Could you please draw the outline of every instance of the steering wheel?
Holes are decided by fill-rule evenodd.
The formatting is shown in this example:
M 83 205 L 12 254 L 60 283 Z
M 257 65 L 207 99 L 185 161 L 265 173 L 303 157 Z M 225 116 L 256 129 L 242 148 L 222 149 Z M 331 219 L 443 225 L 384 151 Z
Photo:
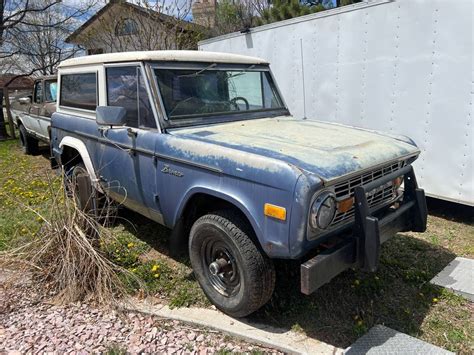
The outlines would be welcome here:
M 237 105 L 237 101 L 243 101 L 246 107 L 246 108 L 244 109 L 249 110 L 249 104 L 247 99 L 243 97 L 239 96 L 238 96 L 231 99 L 230 102 L 236 109 L 236 110 L 240 110 L 240 108 L 238 104 Z

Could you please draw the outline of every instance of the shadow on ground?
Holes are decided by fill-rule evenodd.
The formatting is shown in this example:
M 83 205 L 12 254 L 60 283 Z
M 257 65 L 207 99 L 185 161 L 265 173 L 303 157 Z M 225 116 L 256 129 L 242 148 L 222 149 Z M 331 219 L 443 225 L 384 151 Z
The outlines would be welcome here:
M 469 224 L 474 224 L 474 207 L 452 202 L 442 200 L 433 198 L 427 197 L 427 203 L 429 214 L 457 222 Z

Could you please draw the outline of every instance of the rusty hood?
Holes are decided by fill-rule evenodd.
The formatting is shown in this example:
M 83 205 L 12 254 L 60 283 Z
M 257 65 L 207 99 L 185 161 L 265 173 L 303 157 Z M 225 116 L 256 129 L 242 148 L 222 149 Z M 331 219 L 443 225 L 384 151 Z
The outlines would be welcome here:
M 416 156 L 420 151 L 409 138 L 402 136 L 393 136 L 338 124 L 317 121 L 297 119 L 285 115 L 285 117 L 269 118 L 226 123 L 173 130 L 171 134 L 175 135 L 249 152 L 270 158 L 281 160 L 298 168 L 317 175 L 327 181 L 358 171 L 362 170 L 404 157 Z

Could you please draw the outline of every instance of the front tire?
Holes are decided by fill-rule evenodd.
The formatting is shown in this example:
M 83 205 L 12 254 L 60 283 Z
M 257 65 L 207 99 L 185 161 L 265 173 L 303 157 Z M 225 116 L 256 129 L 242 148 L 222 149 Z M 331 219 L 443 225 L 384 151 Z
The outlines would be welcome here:
M 21 124 L 19 128 L 20 134 L 20 139 L 23 150 L 25 154 L 30 155 L 34 155 L 38 154 L 39 149 L 38 148 L 38 140 L 30 136 L 27 132 L 25 127 Z
M 189 253 L 192 266 L 197 279 L 205 294 L 216 307 L 225 313 L 235 317 L 244 317 L 259 309 L 269 300 L 273 292 L 275 281 L 275 270 L 272 262 L 258 247 L 250 236 L 252 232 L 248 225 L 236 213 L 222 211 L 208 214 L 198 219 L 191 228 L 189 243 Z

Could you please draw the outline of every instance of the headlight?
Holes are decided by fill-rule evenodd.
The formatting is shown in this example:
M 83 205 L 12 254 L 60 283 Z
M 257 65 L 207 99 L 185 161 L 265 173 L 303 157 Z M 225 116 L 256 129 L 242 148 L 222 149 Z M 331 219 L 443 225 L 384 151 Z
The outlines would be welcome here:
M 330 225 L 334 218 L 336 211 L 337 207 L 337 203 L 334 195 L 331 192 L 327 191 L 319 195 L 312 204 L 310 216 L 310 223 L 313 228 L 318 229 L 326 229 Z

